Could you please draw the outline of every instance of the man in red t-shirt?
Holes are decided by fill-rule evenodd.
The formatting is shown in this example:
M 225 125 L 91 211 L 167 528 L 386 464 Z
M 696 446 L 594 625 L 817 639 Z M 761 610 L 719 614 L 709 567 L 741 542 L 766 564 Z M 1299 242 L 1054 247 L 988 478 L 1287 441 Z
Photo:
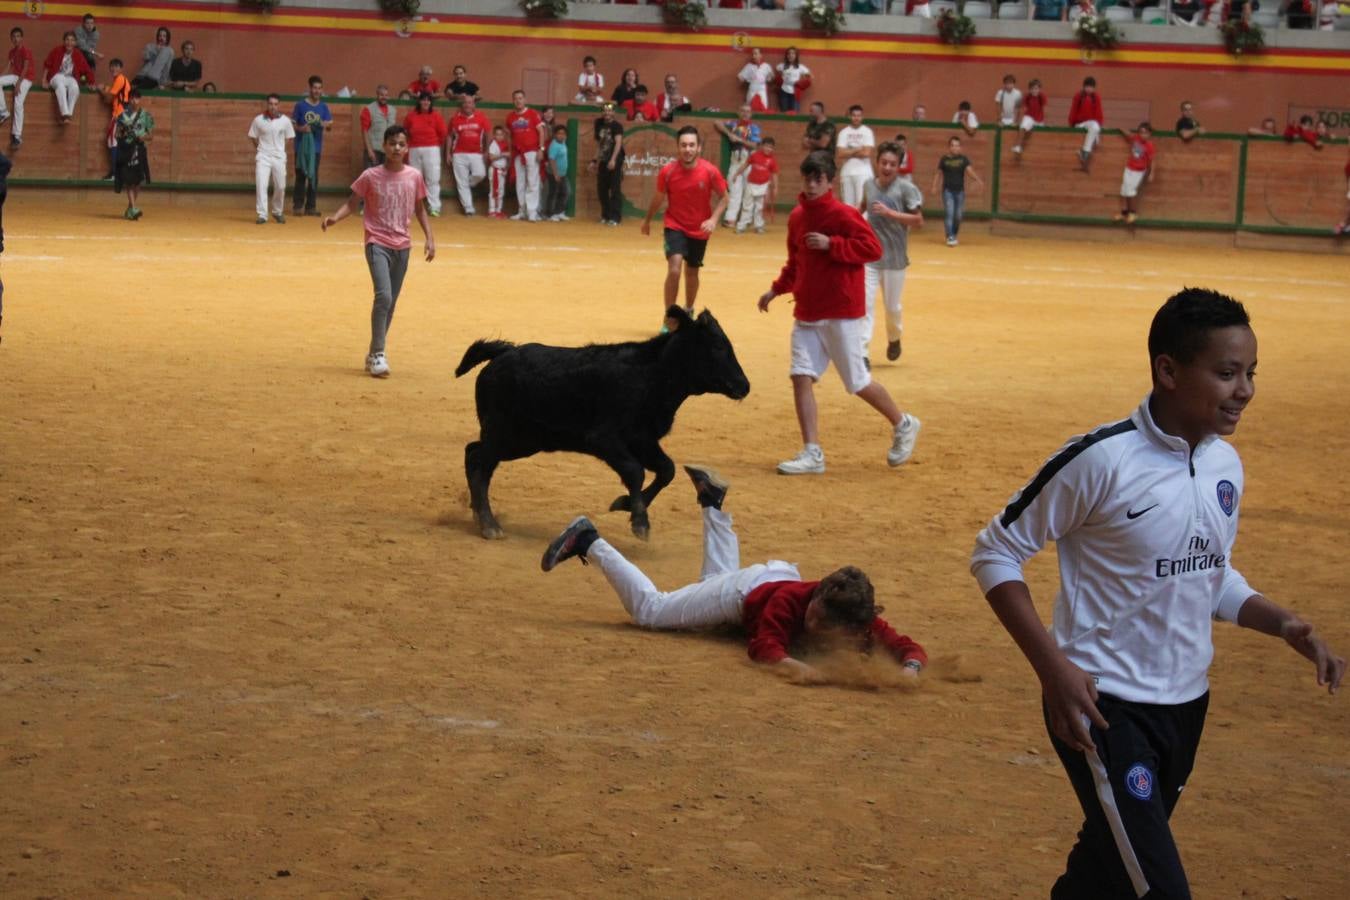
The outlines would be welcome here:
M 482 112 L 476 110 L 476 99 L 470 95 L 462 95 L 459 99 L 459 111 L 452 116 L 449 123 L 451 154 L 451 166 L 460 201 L 465 215 L 470 216 L 475 214 L 471 190 L 486 177 L 485 153 L 491 132 L 491 123 Z
M 767 312 L 775 296 L 792 291 L 794 297 L 790 376 L 793 386 L 795 407 L 804 447 L 795 458 L 779 463 L 776 471 L 785 475 L 824 474 L 825 457 L 818 440 L 818 424 L 814 385 L 833 362 L 847 391 L 860 397 L 890 422 L 893 430 L 887 464 L 896 467 L 910 459 L 921 423 L 917 417 L 901 411 L 883 386 L 872 380 L 866 354 L 864 264 L 881 259 L 884 247 L 858 209 L 838 200 L 831 192 L 837 169 L 833 155 L 827 151 L 812 151 L 800 165 L 804 189 L 788 220 L 788 258 L 778 278 L 758 300 L 759 310 Z
M 10 33 L 12 48 L 8 55 L 8 68 L 4 74 L 0 76 L 0 124 L 10 118 L 5 104 L 3 87 L 12 87 L 14 91 L 14 119 L 10 144 L 11 148 L 18 148 L 22 142 L 26 96 L 36 78 L 36 64 L 31 50 L 24 46 L 24 31 L 16 26 Z
M 643 236 L 649 235 L 651 222 L 662 203 L 667 203 L 664 218 L 664 250 L 668 265 L 662 310 L 677 303 L 681 270 L 685 273 L 685 307 L 692 311 L 699 288 L 699 270 L 703 264 L 707 242 L 727 204 L 727 183 L 718 168 L 701 156 L 701 137 L 696 127 L 687 124 L 677 131 L 677 159 L 663 167 L 658 175 L 656 189 L 641 228 Z
M 518 210 L 510 219 L 539 222 L 540 178 L 539 152 L 547 138 L 542 118 L 538 112 L 526 106 L 525 95 L 522 90 L 515 90 L 512 96 L 514 107 L 506 117 L 506 127 L 511 137 Z
M 1115 221 L 1133 225 L 1136 220 L 1138 191 L 1146 175 L 1149 183 L 1154 179 L 1153 162 L 1156 152 L 1156 146 L 1152 140 L 1152 132 L 1150 123 L 1142 121 L 1133 135 L 1122 129 L 1118 131 L 1129 147 L 1129 154 L 1124 172 L 1120 193 L 1122 204 L 1121 212 L 1114 217 Z
M 729 485 L 713 471 L 701 466 L 684 466 L 694 483 L 703 518 L 704 556 L 700 581 L 669 592 L 658 591 L 650 579 L 600 536 L 592 521 L 583 516 L 576 519 L 546 548 L 541 565 L 546 573 L 566 559 L 577 557 L 600 568 L 635 624 L 650 629 L 689 630 L 741 623 L 747 633 L 749 658 L 798 684 L 825 684 L 831 680 L 826 673 L 790 654 L 796 644 L 828 650 L 851 646 L 867 654 L 878 644 L 900 665 L 900 676 L 915 681 L 928 659 L 923 647 L 895 630 L 877 615 L 873 586 L 865 573 L 850 565 L 837 570 L 818 582 L 802 581 L 795 565 L 777 559 L 741 568 L 738 539 L 722 506 Z
M 418 78 L 409 83 L 407 90 L 412 94 L 415 100 L 421 93 L 428 93 L 435 97 L 440 94 L 440 83 L 433 78 L 433 68 L 429 65 L 423 65 L 420 69 Z

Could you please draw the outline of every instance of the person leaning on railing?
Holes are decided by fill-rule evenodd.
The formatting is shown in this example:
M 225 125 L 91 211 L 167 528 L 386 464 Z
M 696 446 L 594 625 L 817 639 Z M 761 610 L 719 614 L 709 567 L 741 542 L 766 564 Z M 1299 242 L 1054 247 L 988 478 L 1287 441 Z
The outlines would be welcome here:
M 158 90 L 168 80 L 170 68 L 174 60 L 170 29 L 162 26 L 156 30 L 155 41 L 146 45 L 143 51 L 143 65 L 131 82 L 134 88 L 144 90 Z

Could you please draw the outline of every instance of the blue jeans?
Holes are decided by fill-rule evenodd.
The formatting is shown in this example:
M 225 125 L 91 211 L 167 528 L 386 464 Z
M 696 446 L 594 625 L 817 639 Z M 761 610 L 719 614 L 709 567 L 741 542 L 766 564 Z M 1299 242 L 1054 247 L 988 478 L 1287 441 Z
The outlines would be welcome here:
M 945 231 L 947 239 L 952 239 L 958 236 L 964 209 L 965 191 L 954 191 L 943 189 Z
M 792 112 L 796 112 L 800 110 L 799 99 L 795 93 L 788 93 L 780 89 L 777 93 L 779 111 L 785 113 Z

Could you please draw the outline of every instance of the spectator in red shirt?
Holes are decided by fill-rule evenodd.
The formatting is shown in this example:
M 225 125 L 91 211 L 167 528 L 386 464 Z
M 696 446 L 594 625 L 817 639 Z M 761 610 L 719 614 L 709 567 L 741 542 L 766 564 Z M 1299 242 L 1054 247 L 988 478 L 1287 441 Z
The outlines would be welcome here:
M 1082 83 L 1082 88 L 1072 99 L 1068 120 L 1070 127 L 1083 128 L 1086 132 L 1082 147 L 1078 152 L 1080 167 L 1084 172 L 1088 172 L 1091 156 L 1099 141 L 1104 118 L 1101 96 L 1097 93 L 1095 78 L 1087 76 Z
M 10 33 L 12 48 L 8 55 L 8 68 L 3 76 L 0 76 L 0 124 L 11 117 L 4 101 L 4 88 L 12 86 L 14 93 L 14 119 L 10 145 L 13 150 L 22 145 L 22 134 L 24 122 L 25 99 L 36 77 L 36 65 L 31 50 L 24 46 L 24 31 L 16 26 Z
M 583 516 L 576 519 L 546 548 L 541 565 L 545 573 L 573 556 L 598 565 L 634 623 L 641 627 L 662 630 L 692 630 L 739 623 L 746 631 L 748 657 L 796 684 L 829 684 L 827 673 L 793 655 L 795 649 L 836 651 L 846 648 L 869 654 L 878 644 L 900 665 L 902 678 L 916 681 L 928 658 L 920 644 L 897 632 L 880 617 L 873 586 L 864 572 L 848 565 L 817 581 L 802 581 L 796 565 L 776 559 L 741 568 L 738 539 L 730 516 L 721 509 L 729 484 L 710 469 L 699 466 L 684 466 L 694 483 L 703 518 L 704 555 L 700 580 L 669 592 L 659 591 L 649 578 L 600 536 L 592 521 Z
M 1286 141 L 1292 143 L 1301 140 L 1316 150 L 1321 150 L 1323 146 L 1323 138 L 1327 136 L 1328 132 L 1325 122 L 1318 122 L 1315 126 L 1312 115 L 1302 115 L 1297 124 L 1291 123 L 1286 127 L 1283 136 Z
M 443 163 L 442 148 L 447 145 L 448 131 L 446 120 L 434 108 L 434 93 L 424 92 L 418 96 L 416 106 L 406 114 L 403 124 L 408 136 L 409 155 L 408 164 L 422 173 L 427 195 L 426 200 L 428 211 L 432 217 L 439 217 L 441 208 L 440 180 Z
M 511 138 L 518 210 L 511 218 L 517 220 L 539 221 L 540 179 L 539 151 L 548 139 L 541 117 L 538 112 L 526 106 L 524 91 L 517 89 L 512 95 L 514 107 L 506 119 L 506 126 Z
M 1136 220 L 1138 191 L 1146 176 L 1150 185 L 1154 178 L 1153 162 L 1156 154 L 1156 147 L 1152 139 L 1152 131 L 1150 123 L 1142 121 L 1133 135 L 1122 129 L 1118 131 L 1129 147 L 1129 154 L 1124 172 L 1120 193 L 1122 204 L 1121 212 L 1114 217 L 1115 221 L 1133 225 Z
M 746 172 L 747 182 L 735 229 L 737 234 L 744 233 L 753 220 L 756 233 L 764 233 L 764 211 L 766 204 L 772 204 L 777 196 L 779 164 L 775 156 L 775 141 L 773 137 L 765 137 L 756 150 L 752 152 L 742 167 L 733 174 L 733 179 Z
M 649 235 L 651 222 L 663 202 L 667 205 L 664 220 L 664 250 L 668 266 L 663 295 L 663 310 L 677 303 L 680 274 L 685 273 L 685 307 L 692 312 L 700 285 L 699 270 L 703 264 L 708 240 L 728 202 L 727 182 L 715 165 L 703 158 L 701 137 L 696 127 L 687 124 L 677 131 L 677 159 L 664 166 L 658 174 L 655 192 L 640 230 L 644 236 Z M 718 198 L 715 207 L 712 200 L 714 195 Z
M 625 101 L 621 104 L 626 112 L 626 120 L 631 121 L 639 120 L 647 122 L 653 122 L 658 120 L 660 116 L 656 104 L 648 99 L 648 88 L 644 85 L 638 85 L 635 90 L 633 98 Z
M 470 216 L 475 214 L 472 191 L 486 176 L 485 154 L 492 130 L 490 122 L 482 112 L 476 110 L 476 99 L 467 93 L 459 98 L 460 110 L 451 117 L 449 126 L 451 149 L 451 166 L 461 204 L 465 215 Z
M 67 31 L 63 36 L 63 43 L 49 53 L 44 62 L 43 88 L 50 87 L 57 101 L 60 124 L 67 124 L 72 120 L 75 107 L 78 100 L 80 83 L 93 84 L 94 75 L 85 58 L 76 45 L 76 37 L 74 31 Z
M 824 474 L 826 458 L 818 441 L 818 424 L 814 385 L 833 362 L 848 392 L 859 396 L 890 422 L 894 433 L 886 461 L 894 468 L 910 459 L 921 423 L 916 417 L 901 411 L 883 386 L 872 380 L 864 348 L 865 305 L 864 264 L 881 259 L 883 246 L 858 209 L 837 200 L 832 191 L 836 168 L 833 156 L 825 151 L 812 151 L 800 165 L 805 187 L 788 221 L 788 260 L 772 286 L 758 299 L 759 310 L 767 312 L 775 296 L 791 291 L 794 297 L 790 376 L 793 386 L 795 407 L 804 447 L 796 457 L 778 464 L 777 471 L 785 475 Z
M 1045 122 L 1045 107 L 1047 98 L 1042 89 L 1042 85 L 1040 79 L 1032 79 L 1028 85 L 1028 91 L 1023 100 L 1023 113 L 1019 126 L 1019 135 L 1017 144 L 1012 148 L 1012 152 L 1019 158 L 1023 151 L 1034 129 L 1038 127 L 1043 127 Z
M 423 93 L 429 93 L 434 96 L 439 95 L 441 87 L 439 82 L 433 78 L 433 68 L 429 65 L 424 65 L 420 68 L 418 78 L 410 82 L 407 89 L 415 98 Z
M 362 108 L 359 118 L 363 138 L 364 162 L 367 168 L 383 164 L 384 156 L 382 148 L 384 131 L 396 123 L 396 111 L 389 103 L 389 89 L 384 83 L 376 87 L 375 100 Z

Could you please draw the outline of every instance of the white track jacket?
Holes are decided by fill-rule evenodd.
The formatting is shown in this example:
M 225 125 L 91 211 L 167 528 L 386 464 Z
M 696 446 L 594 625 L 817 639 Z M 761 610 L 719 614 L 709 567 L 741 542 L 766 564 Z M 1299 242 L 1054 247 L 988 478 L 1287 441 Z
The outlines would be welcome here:
M 1096 678 L 1098 690 L 1132 702 L 1179 705 L 1208 691 L 1207 671 L 1213 657 L 1212 618 L 1235 621 L 1242 604 L 1255 593 L 1231 564 L 1244 476 L 1237 451 L 1218 437 L 1207 438 L 1191 453 L 1186 441 L 1158 430 L 1145 399 L 1130 418 L 1069 440 L 978 536 L 970 567 L 984 593 L 1006 581 L 1023 580 L 1022 564 L 1052 540 L 1057 544 L 1061 586 L 1054 604 L 1051 632 L 1058 646 L 1073 663 Z

